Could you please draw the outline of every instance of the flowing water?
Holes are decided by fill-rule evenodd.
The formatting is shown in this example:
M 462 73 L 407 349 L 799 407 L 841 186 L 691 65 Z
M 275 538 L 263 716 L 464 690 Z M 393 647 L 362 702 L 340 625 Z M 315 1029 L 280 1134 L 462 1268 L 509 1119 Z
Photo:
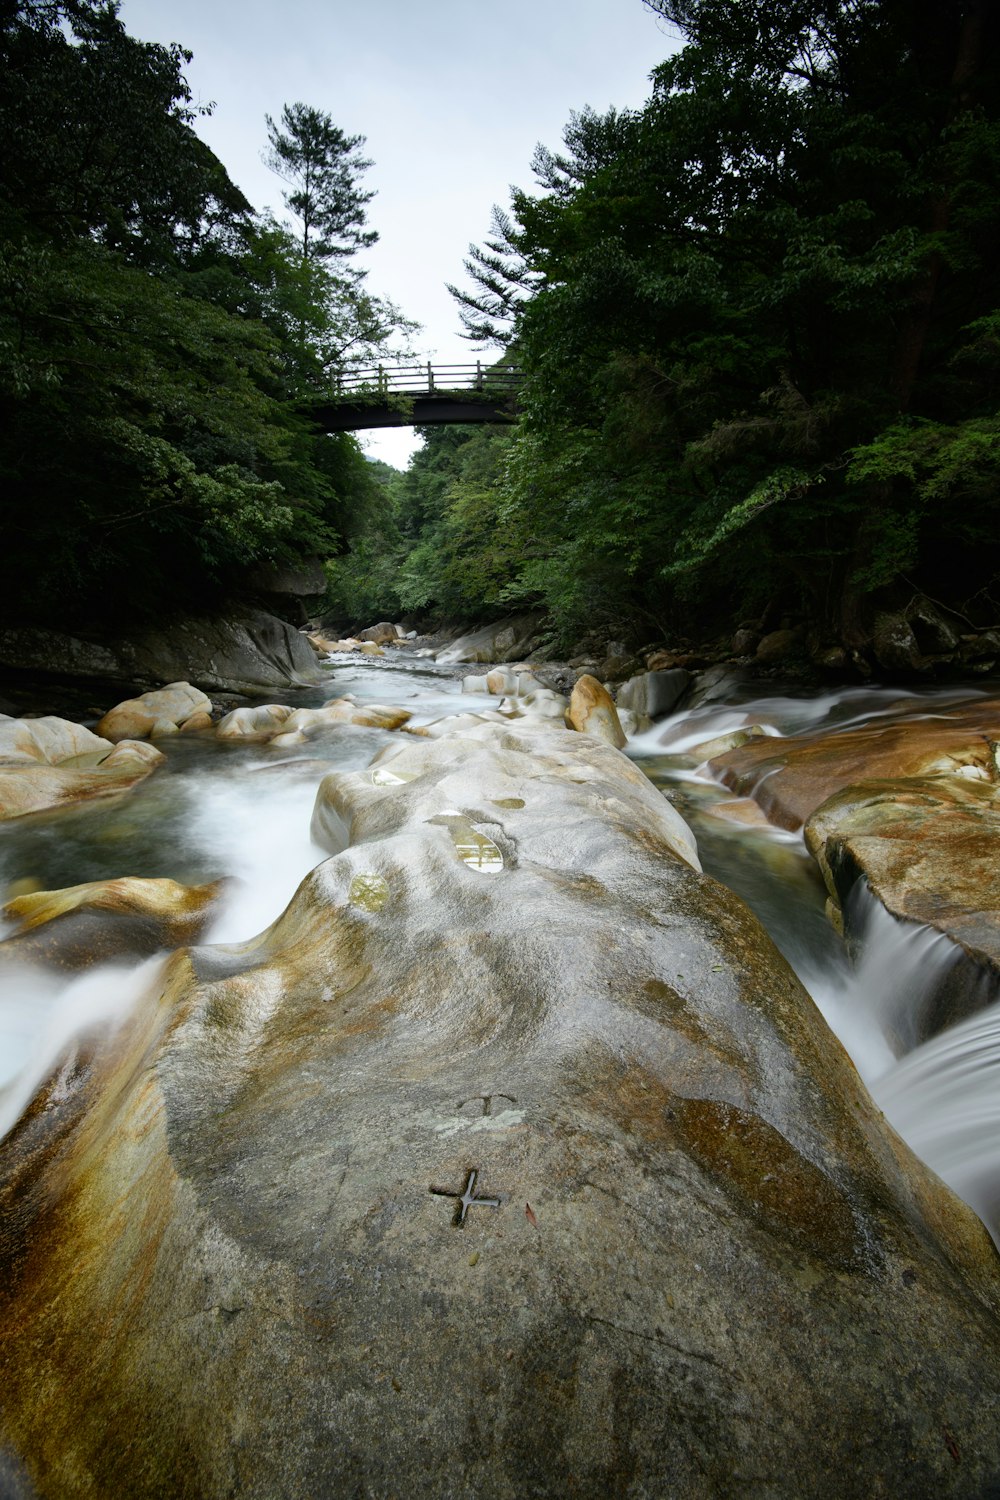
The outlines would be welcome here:
M 801 837 L 767 825 L 692 762 L 693 747 L 753 723 L 776 736 L 816 727 L 843 728 L 905 713 L 935 716 L 985 693 L 952 689 L 905 691 L 865 687 L 818 694 L 751 696 L 761 684 L 749 684 L 726 700 L 680 712 L 630 741 L 629 753 L 693 827 L 705 871 L 733 889 L 755 911 L 844 1044 L 878 1103 L 901 1134 L 976 1209 L 1000 1238 L 1000 1004 L 991 1005 L 922 1046 L 913 1046 L 913 1022 L 957 957 L 953 944 L 933 931 L 894 920 L 861 886 L 855 890 L 853 961 L 825 915 L 825 890 Z M 168 763 L 126 798 L 0 825 L 0 893 L 23 883 L 42 890 L 121 875 L 166 876 L 191 885 L 225 877 L 226 893 L 205 941 L 238 942 L 258 934 L 281 913 L 303 876 L 325 856 L 308 832 L 316 786 L 329 768 L 362 770 L 394 736 L 379 730 L 340 726 L 288 756 L 260 746 L 179 739 L 162 742 Z M 67 982 L 51 972 L 0 964 L 0 1136 L 15 1122 L 41 1080 L 72 1056 L 73 1040 L 124 1015 L 154 978 L 161 959 L 95 967 Z M 496 698 L 460 694 L 459 679 L 420 660 L 401 665 L 337 660 L 324 686 L 282 698 L 309 707 L 342 695 L 409 708 L 419 725 L 453 712 L 497 707 Z

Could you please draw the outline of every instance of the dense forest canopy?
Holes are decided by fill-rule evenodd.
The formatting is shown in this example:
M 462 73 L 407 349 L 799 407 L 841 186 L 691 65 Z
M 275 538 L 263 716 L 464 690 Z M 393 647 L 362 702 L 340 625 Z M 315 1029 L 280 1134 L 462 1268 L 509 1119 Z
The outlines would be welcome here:
M 355 438 L 318 435 L 297 411 L 297 399 L 354 351 L 362 358 L 380 352 L 402 321 L 393 306 L 369 294 L 352 256 L 375 238 L 363 223 L 370 193 L 359 185 L 368 163 L 322 112 L 296 103 L 272 131 L 271 146 L 293 183 L 287 202 L 295 214 L 306 204 L 321 232 L 304 245 L 296 228 L 255 212 L 193 129 L 197 117 L 183 73 L 187 53 L 131 38 L 107 0 L 19 0 L 0 14 L 0 129 L 5 145 L 0 167 L 0 475 L 5 501 L 0 597 L 7 620 L 60 617 L 95 623 L 220 602 L 255 563 L 336 552 L 378 492 Z M 311 175 L 306 195 L 293 181 L 304 160 Z
M 638 636 L 728 629 L 741 618 L 805 620 L 817 636 L 863 647 L 876 612 L 928 592 L 979 625 L 999 620 L 997 514 L 1000 326 L 1000 21 L 988 0 L 644 0 L 682 44 L 655 72 L 643 108 L 574 115 L 560 150 L 538 147 L 535 191 L 515 191 L 467 262 L 468 283 L 454 291 L 470 338 L 499 346 L 528 372 L 517 428 L 431 429 L 405 477 L 364 462 L 355 439 L 317 435 L 297 404 L 346 359 L 372 357 L 407 326 L 396 308 L 368 292 L 357 256 L 372 239 L 363 137 L 345 135 L 323 111 L 297 102 L 264 123 L 271 162 L 284 181 L 291 222 L 255 213 L 196 134 L 182 51 L 130 39 L 109 0 L 17 0 L 0 18 L 1 124 L 7 148 L 0 166 L 0 474 L 8 501 L 0 580 L 6 615 L 25 620 L 59 610 L 92 619 L 216 600 L 261 559 L 328 558 L 331 609 L 347 621 L 409 610 L 430 619 L 543 607 L 563 644 L 595 624 Z
M 686 43 L 658 69 L 644 109 L 573 117 L 561 153 L 540 147 L 534 160 L 539 192 L 514 191 L 510 209 L 494 208 L 490 237 L 468 259 L 469 284 L 456 292 L 470 336 L 513 349 L 529 375 L 518 437 L 497 434 L 492 479 L 479 455 L 483 437 L 437 439 L 396 502 L 417 537 L 394 570 L 402 604 L 467 609 L 470 588 L 487 604 L 542 603 L 567 639 L 600 618 L 647 634 L 789 613 L 853 645 L 864 640 L 874 610 L 926 589 L 981 622 L 997 620 L 998 355 L 1000 351 L 1000 55 L 996 6 L 969 0 L 860 0 L 732 5 L 724 0 L 647 0 Z

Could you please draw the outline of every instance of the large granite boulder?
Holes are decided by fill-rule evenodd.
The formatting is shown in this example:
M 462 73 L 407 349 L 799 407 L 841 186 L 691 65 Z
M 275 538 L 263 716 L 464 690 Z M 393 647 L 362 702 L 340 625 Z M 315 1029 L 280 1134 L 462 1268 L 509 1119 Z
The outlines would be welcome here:
M 217 736 L 223 739 L 250 739 L 276 742 L 284 745 L 303 742 L 317 733 L 347 724 L 370 728 L 393 730 L 404 727 L 412 716 L 409 711 L 395 707 L 369 703 L 359 704 L 349 697 L 333 700 L 322 707 L 294 710 L 286 705 L 267 705 L 235 709 L 218 723 Z
M 185 681 L 203 689 L 243 693 L 274 687 L 307 684 L 319 679 L 316 656 L 306 637 L 287 623 L 260 610 L 245 610 L 231 618 L 181 619 L 159 628 L 146 628 L 121 641 L 90 642 L 53 631 L 30 628 L 0 630 L 0 665 L 91 678 L 111 678 L 127 683 L 157 687 L 165 681 Z
M 450 664 L 467 662 L 496 663 L 516 661 L 529 652 L 539 631 L 542 617 L 536 613 L 508 618 L 460 636 L 448 645 L 435 653 L 438 663 Z
M 224 740 L 269 740 L 283 732 L 285 724 L 294 712 L 290 706 L 278 704 L 240 706 L 222 717 L 216 727 L 217 737 Z
M 321 557 L 315 556 L 293 564 L 271 562 L 258 564 L 247 577 L 247 585 L 265 597 L 265 602 L 285 614 L 291 613 L 304 624 L 308 607 L 315 608 L 323 601 L 329 583 Z
M 846 1497 L 987 1494 L 1000 1468 L 1000 1333 L 996 1252 L 980 1223 L 894 1136 L 795 977 L 742 903 L 690 864 L 676 814 L 620 753 L 596 740 L 557 729 L 484 724 L 448 741 L 407 740 L 364 775 L 332 774 L 322 785 L 315 822 L 336 853 L 308 876 L 283 916 L 255 942 L 177 952 L 117 1033 L 88 1043 L 42 1092 L 0 1151 L 0 1436 L 7 1493 L 47 1497 L 485 1497 Z
M 368 642 L 378 645 L 394 644 L 400 636 L 394 624 L 383 621 L 359 631 L 357 637 L 358 641 L 362 643 Z
M 98 765 L 114 747 L 111 742 L 80 724 L 51 715 L 35 718 L 24 718 L 0 715 L 0 764 L 5 766 L 60 765 L 90 767 Z
M 78 724 L 52 716 L 35 719 L 22 719 L 0 715 L 0 820 L 11 819 L 100 797 L 119 795 L 130 790 L 164 759 L 161 752 L 148 743 L 125 740 L 116 745 Z
M 692 674 L 681 667 L 668 670 L 643 672 L 623 683 L 617 690 L 616 701 L 619 709 L 626 709 L 634 713 L 640 721 L 653 721 L 672 712 L 683 697 L 693 680 Z
M 620 721 L 615 703 L 610 694 L 600 681 L 588 674 L 583 674 L 574 685 L 566 715 L 567 721 L 574 729 L 606 741 L 621 750 L 627 742 L 627 737 Z

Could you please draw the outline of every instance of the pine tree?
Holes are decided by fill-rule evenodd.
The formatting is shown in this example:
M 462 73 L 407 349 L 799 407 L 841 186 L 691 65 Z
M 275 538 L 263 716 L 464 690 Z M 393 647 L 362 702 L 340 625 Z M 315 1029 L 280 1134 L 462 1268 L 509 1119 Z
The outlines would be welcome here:
M 359 135 L 349 137 L 334 125 L 329 114 L 299 102 L 283 107 L 280 125 L 266 115 L 269 148 L 263 160 L 292 189 L 283 195 L 286 206 L 301 224 L 302 260 L 314 263 L 346 258 L 377 242 L 378 234 L 366 228 L 366 206 L 376 194 L 361 190 L 360 177 L 373 163 L 359 153 L 365 138 Z M 363 273 L 355 271 L 351 274 L 359 279 Z

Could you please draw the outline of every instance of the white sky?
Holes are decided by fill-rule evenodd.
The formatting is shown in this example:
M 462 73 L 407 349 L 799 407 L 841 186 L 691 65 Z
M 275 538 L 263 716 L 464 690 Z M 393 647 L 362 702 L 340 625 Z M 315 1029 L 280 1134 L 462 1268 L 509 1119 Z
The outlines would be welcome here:
M 363 181 L 378 194 L 369 207 L 369 222 L 381 239 L 363 258 L 371 292 L 389 297 L 423 326 L 413 343 L 419 355 L 450 363 L 473 362 L 477 350 L 462 339 L 458 310 L 444 283 L 465 284 L 462 262 L 471 242 L 482 243 L 493 202 L 508 205 L 510 184 L 531 188 L 530 160 L 538 141 L 557 149 L 571 109 L 639 106 L 649 94 L 648 74 L 676 45 L 664 24 L 638 0 L 450 0 L 230 0 L 122 0 L 120 16 L 130 33 L 145 40 L 180 43 L 194 55 L 185 71 L 196 102 L 214 102 L 216 110 L 197 127 L 254 206 L 283 212 L 281 183 L 259 160 L 266 141 L 265 114 L 278 118 L 285 103 L 300 101 L 328 112 L 345 133 L 366 136 L 365 154 L 375 162 Z M 417 441 L 409 428 L 359 435 L 368 451 L 403 468 Z

